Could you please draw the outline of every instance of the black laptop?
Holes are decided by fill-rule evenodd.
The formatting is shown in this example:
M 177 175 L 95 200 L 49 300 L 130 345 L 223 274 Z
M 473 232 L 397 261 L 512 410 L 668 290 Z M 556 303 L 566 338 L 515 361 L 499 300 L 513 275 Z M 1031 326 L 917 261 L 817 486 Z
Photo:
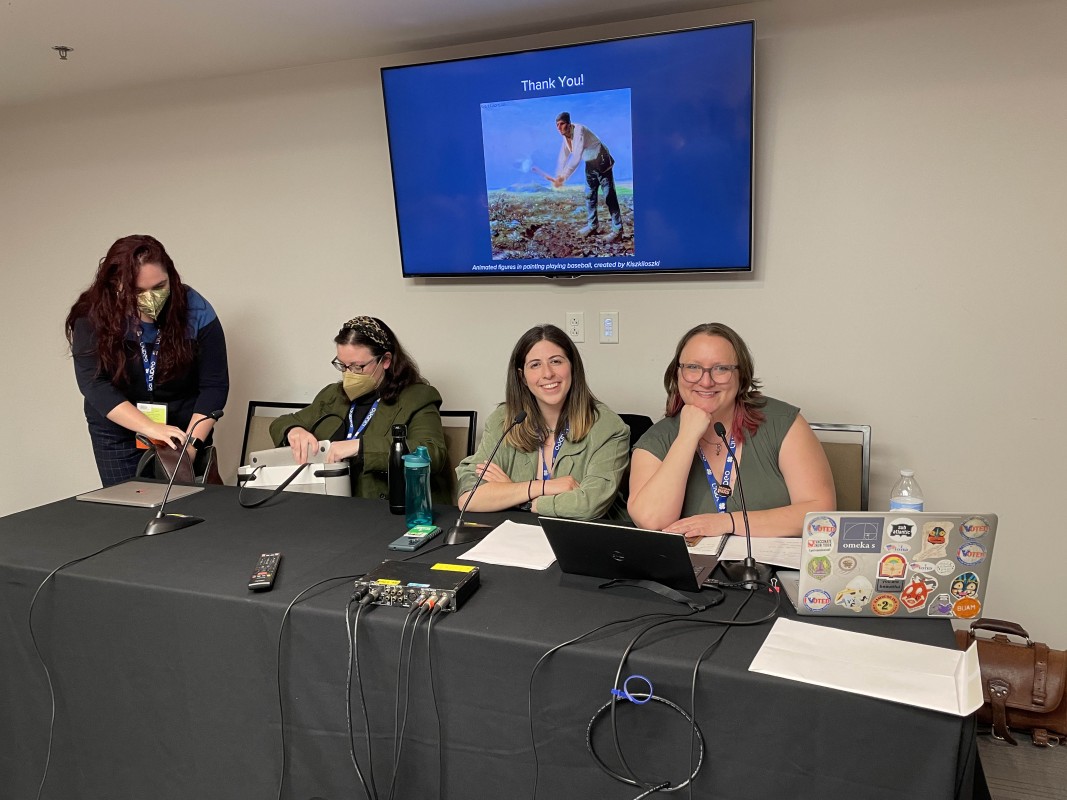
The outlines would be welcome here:
M 717 564 L 717 557 L 709 555 L 692 555 L 681 534 L 648 530 L 601 522 L 541 517 L 539 521 L 563 573 L 584 575 L 607 579 L 640 579 L 654 581 L 678 590 L 698 592 Z

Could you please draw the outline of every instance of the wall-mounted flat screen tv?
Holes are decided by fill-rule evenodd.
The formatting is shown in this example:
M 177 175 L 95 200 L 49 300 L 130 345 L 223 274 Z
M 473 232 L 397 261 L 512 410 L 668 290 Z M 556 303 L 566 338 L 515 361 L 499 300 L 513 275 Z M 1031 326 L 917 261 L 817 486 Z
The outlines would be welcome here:
M 411 277 L 539 275 L 554 276 L 619 273 L 748 271 L 752 269 L 754 25 L 753 21 L 506 54 L 381 69 L 403 275 Z

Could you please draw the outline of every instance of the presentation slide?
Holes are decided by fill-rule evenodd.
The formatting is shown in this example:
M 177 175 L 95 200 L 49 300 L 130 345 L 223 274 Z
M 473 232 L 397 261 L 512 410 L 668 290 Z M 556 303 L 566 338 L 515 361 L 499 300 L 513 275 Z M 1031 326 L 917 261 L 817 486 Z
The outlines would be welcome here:
M 753 23 L 737 24 L 527 52 L 383 69 L 382 75 L 402 263 L 405 276 L 560 274 L 751 269 Z

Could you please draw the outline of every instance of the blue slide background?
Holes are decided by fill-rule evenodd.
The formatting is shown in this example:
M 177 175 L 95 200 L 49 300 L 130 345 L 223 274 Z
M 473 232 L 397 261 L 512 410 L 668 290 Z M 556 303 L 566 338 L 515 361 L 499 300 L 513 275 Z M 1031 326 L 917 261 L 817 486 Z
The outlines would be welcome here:
M 382 74 L 404 275 L 471 274 L 477 265 L 492 264 L 487 232 L 486 165 L 483 149 L 481 104 L 544 97 L 558 97 L 559 110 L 567 110 L 567 96 L 621 89 L 630 89 L 632 136 L 632 175 L 639 198 L 634 228 L 640 232 L 634 259 L 659 262 L 658 270 L 750 269 L 753 23 L 738 24 L 530 52 L 383 69 Z M 542 124 L 545 145 L 553 154 L 551 163 L 536 165 L 552 174 L 560 140 L 551 114 Z M 525 90 L 522 81 L 544 81 L 557 78 L 556 89 Z M 583 77 L 582 86 L 559 88 L 559 76 Z M 583 122 L 573 109 L 573 121 Z M 610 150 L 614 144 L 603 134 Z

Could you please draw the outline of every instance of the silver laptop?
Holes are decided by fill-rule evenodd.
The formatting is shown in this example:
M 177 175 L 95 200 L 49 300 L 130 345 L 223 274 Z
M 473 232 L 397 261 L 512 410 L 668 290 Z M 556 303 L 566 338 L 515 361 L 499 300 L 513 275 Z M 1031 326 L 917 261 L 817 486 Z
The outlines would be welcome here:
M 801 615 L 925 618 L 935 617 L 971 619 L 981 616 L 998 520 L 995 514 L 886 511 L 880 512 L 807 513 L 804 521 L 801 562 L 794 606 Z
M 249 467 L 296 466 L 290 446 L 283 447 L 275 448 L 253 452 L 249 454 Z M 310 455 L 308 462 L 316 464 L 325 463 L 326 455 L 330 448 L 331 442 L 327 440 L 321 440 L 318 444 L 318 449 Z
M 681 534 L 669 533 L 595 521 L 582 521 L 540 516 L 539 521 L 562 572 L 608 579 L 637 579 L 654 581 L 678 590 L 698 592 L 716 566 L 718 560 L 712 555 L 692 555 Z
M 99 489 L 76 496 L 77 500 L 91 502 L 148 508 L 152 508 L 160 506 L 168 484 L 134 480 Z M 168 502 L 202 491 L 204 487 L 175 484 L 171 489 Z

